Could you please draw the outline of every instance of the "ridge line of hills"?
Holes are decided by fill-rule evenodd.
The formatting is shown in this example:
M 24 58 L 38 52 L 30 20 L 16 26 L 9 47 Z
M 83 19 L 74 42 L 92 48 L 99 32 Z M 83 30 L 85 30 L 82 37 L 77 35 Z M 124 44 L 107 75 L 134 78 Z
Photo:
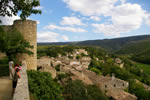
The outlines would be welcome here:
M 86 45 L 91 46 L 98 46 L 105 49 L 106 50 L 110 52 L 125 53 L 124 50 L 125 50 L 129 48 L 129 51 L 126 53 L 131 53 L 130 50 L 130 49 L 134 49 L 132 48 L 133 44 L 135 49 L 138 46 L 139 49 L 139 43 L 145 50 L 145 46 L 146 48 L 150 45 L 147 44 L 150 44 L 150 35 L 141 35 L 139 36 L 133 36 L 125 37 L 117 38 L 109 39 L 105 39 L 89 40 L 82 41 L 70 42 L 52 42 L 38 43 L 38 45 L 81 45 L 88 46 Z

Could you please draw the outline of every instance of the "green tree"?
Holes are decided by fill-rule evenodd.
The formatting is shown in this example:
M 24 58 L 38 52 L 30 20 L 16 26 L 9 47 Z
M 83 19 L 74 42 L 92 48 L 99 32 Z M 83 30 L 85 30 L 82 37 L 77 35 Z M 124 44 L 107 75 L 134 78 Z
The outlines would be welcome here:
M 19 32 L 15 29 L 8 31 L 10 32 L 5 32 L 1 26 L 0 28 L 0 51 L 6 53 L 7 56 L 9 60 L 14 60 L 16 59 L 16 55 L 19 53 L 26 53 L 30 55 L 34 53 L 28 49 L 30 48 L 32 48 L 34 47 L 30 45 L 28 41 L 24 40 L 24 38 L 20 32 Z
M 38 10 L 34 8 L 41 5 L 40 4 L 39 0 L 0 0 L 0 16 L 10 16 L 10 17 L 14 15 L 16 16 L 18 13 L 18 12 L 22 12 L 20 14 L 21 19 L 25 20 L 26 18 L 32 14 L 36 14 L 40 13 L 41 15 L 41 10 Z
M 50 73 L 46 72 L 32 71 L 28 71 L 28 77 L 29 85 L 29 89 L 31 93 L 34 98 L 34 100 L 63 100 L 63 96 L 62 98 L 61 94 L 63 90 L 62 87 L 57 83 L 54 81 L 53 80 Z
M 67 82 L 64 87 L 64 93 L 63 93 L 66 100 L 108 100 L 108 99 L 100 90 L 97 86 L 93 85 L 86 85 L 79 80 L 71 81 L 71 80 Z
M 130 80 L 129 83 L 129 92 L 136 95 L 138 98 L 138 100 L 150 100 L 150 92 L 144 89 L 143 85 L 139 83 L 136 83 L 134 80 Z

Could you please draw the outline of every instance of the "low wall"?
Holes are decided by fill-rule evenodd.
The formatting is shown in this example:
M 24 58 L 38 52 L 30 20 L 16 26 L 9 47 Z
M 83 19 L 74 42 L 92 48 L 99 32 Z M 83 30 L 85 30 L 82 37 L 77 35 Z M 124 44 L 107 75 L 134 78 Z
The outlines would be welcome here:
M 0 59 L 2 59 L 7 56 L 6 55 L 5 53 L 1 53 L 0 51 Z
M 12 100 L 30 100 L 29 95 L 28 80 L 27 74 L 26 69 L 27 71 L 27 65 L 25 61 L 23 61 L 22 64 L 22 70 L 19 72 L 21 73 L 21 77 L 18 81 L 17 86 L 15 90 L 15 92 Z

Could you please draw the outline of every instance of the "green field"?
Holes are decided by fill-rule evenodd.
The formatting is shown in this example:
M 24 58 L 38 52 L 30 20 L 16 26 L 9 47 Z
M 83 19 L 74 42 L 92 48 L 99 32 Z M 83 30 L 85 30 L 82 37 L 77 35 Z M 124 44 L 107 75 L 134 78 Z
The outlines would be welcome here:
M 145 73 L 150 75 L 150 65 L 147 64 L 137 63 L 136 62 L 136 66 L 141 69 L 143 69 Z

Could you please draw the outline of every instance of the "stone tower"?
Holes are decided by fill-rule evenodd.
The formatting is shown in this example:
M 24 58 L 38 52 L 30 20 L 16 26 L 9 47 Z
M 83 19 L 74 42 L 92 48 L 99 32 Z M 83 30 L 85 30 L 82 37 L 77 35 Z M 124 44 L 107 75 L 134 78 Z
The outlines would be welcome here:
M 24 37 L 24 39 L 28 41 L 33 47 L 34 48 L 30 49 L 34 54 L 29 56 L 30 55 L 24 54 L 18 55 L 20 61 L 25 60 L 26 60 L 27 65 L 27 69 L 30 70 L 37 70 L 37 26 L 36 21 L 26 20 L 25 21 L 19 20 L 15 20 L 13 26 L 15 28 L 20 32 L 21 32 Z

